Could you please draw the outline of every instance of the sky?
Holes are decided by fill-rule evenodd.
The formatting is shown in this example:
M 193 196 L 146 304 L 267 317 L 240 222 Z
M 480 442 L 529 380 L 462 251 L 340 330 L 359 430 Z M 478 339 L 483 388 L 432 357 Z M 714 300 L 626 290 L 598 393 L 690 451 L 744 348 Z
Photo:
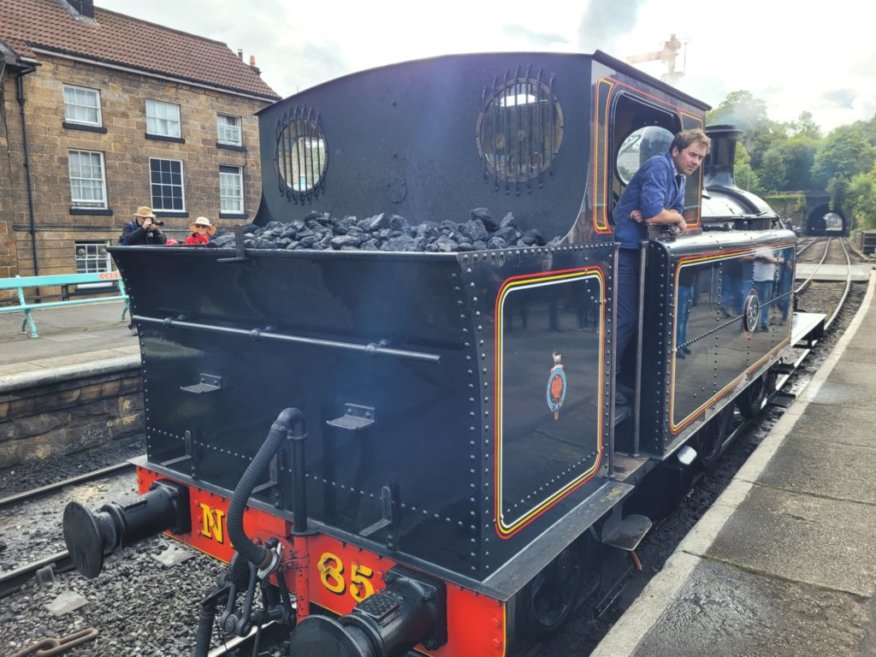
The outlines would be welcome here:
M 876 43 L 871 22 L 862 18 L 859 2 L 851 0 L 813 3 L 785 0 L 737 0 L 732 4 L 697 0 L 443 0 L 431 3 L 414 0 L 318 0 L 311 2 L 275 0 L 96 0 L 96 6 L 224 42 L 233 51 L 243 50 L 245 62 L 253 55 L 266 83 L 283 97 L 348 73 L 397 62 L 452 53 L 514 51 L 592 52 L 598 48 L 620 59 L 658 51 L 673 34 L 683 43 L 675 68 L 683 73 L 674 86 L 715 107 L 731 92 L 745 89 L 766 103 L 768 117 L 775 121 L 794 121 L 807 110 L 825 133 L 840 125 L 876 116 Z M 635 64 L 657 78 L 668 71 L 661 61 Z

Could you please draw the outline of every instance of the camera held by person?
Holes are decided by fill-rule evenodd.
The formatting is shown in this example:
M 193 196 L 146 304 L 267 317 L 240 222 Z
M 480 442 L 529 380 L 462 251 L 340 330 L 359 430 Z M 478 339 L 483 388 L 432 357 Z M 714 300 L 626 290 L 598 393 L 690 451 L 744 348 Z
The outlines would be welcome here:
M 151 208 L 147 206 L 140 206 L 134 215 L 134 219 L 126 224 L 119 239 L 119 244 L 126 245 L 164 245 L 167 240 L 166 236 L 160 231 L 159 227 L 164 225 L 163 221 L 157 220 Z

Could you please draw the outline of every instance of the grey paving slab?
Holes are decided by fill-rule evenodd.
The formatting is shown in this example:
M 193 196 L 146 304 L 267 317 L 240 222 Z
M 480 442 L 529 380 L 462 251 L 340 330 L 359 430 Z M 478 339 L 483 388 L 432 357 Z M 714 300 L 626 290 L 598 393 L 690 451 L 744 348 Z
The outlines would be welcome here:
M 789 435 L 794 438 L 800 437 L 813 439 L 823 443 L 832 443 L 838 445 L 847 445 L 876 448 L 876 405 L 853 407 L 846 407 L 812 403 L 804 414 L 800 415 Z
M 832 405 L 853 408 L 871 408 L 874 404 L 874 394 L 873 389 L 854 381 L 847 383 L 839 382 L 832 377 L 826 381 L 815 391 L 810 394 L 804 393 L 804 398 L 817 404 Z
M 137 367 L 139 363 L 139 340 L 129 332 L 126 321 L 120 321 L 123 304 L 119 302 L 96 303 L 41 310 L 34 313 L 40 336 L 34 339 L 18 332 L 21 320 L 20 313 L 0 315 L 0 389 L 7 391 L 58 381 L 73 377 Z
M 695 567 L 677 595 L 631 654 L 642 657 L 861 657 L 869 639 L 867 634 L 870 615 L 867 602 L 850 594 L 747 572 L 726 564 L 704 561 Z
M 868 345 L 864 345 L 852 344 L 846 351 L 844 359 L 851 362 L 870 365 L 876 365 L 876 344 Z M 876 334 L 876 323 L 874 323 L 872 334 Z
M 38 332 L 42 336 L 69 330 L 82 331 L 91 330 L 103 325 L 127 325 L 127 319 L 122 322 L 121 317 L 124 304 L 119 302 L 99 302 L 70 306 L 43 309 L 34 311 L 31 315 L 36 323 Z M 0 313 L 0 339 L 19 336 L 19 331 L 24 313 Z
M 131 335 L 126 325 L 111 327 L 104 325 L 85 332 L 69 332 L 43 335 L 35 339 L 28 337 L 4 338 L 0 336 L 0 370 L 4 371 L 8 364 L 35 362 L 42 360 L 118 348 L 126 349 L 131 346 L 140 347 L 136 337 Z
M 35 366 L 32 361 L 25 361 L 23 362 L 11 363 L 0 365 L 0 376 L 19 374 L 33 371 L 35 369 L 40 369 L 39 366 Z
M 797 494 L 772 488 L 754 486 L 743 504 L 732 514 L 707 551 L 708 557 L 726 562 L 747 570 L 834 590 L 870 597 L 876 589 L 876 507 L 861 503 Z
M 876 488 L 873 484 L 873 474 L 876 470 L 876 447 L 866 447 L 837 444 L 819 438 L 809 439 L 793 433 L 780 447 L 769 462 L 758 480 L 759 485 L 778 488 L 795 492 L 876 505 Z M 876 534 L 876 525 L 870 530 Z
M 876 368 L 869 363 L 853 361 L 847 358 L 841 358 L 832 371 L 828 379 L 829 381 L 844 384 L 855 385 L 860 388 L 867 389 L 872 393 L 876 388 Z M 876 399 L 870 397 L 871 404 L 876 403 Z

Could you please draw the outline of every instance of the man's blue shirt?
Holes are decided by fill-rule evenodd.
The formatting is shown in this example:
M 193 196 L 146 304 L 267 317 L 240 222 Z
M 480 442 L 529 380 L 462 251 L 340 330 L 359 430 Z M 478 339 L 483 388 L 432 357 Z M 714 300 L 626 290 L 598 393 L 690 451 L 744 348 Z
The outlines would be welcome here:
M 634 222 L 630 217 L 632 210 L 640 210 L 645 219 L 656 215 L 663 209 L 674 209 L 681 213 L 684 208 L 684 176 L 681 177 L 681 185 L 675 180 L 678 174 L 670 152 L 649 158 L 634 175 L 623 192 L 612 214 L 615 225 L 615 240 L 620 243 L 621 248 L 637 248 L 640 241 L 647 240 L 647 227 L 645 223 Z

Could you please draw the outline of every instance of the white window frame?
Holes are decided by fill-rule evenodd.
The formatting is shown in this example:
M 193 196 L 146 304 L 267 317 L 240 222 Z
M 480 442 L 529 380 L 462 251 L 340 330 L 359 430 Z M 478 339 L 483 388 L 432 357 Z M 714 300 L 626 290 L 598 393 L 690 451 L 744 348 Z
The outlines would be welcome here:
M 221 114 L 217 114 L 217 141 L 221 144 L 238 146 L 242 146 L 242 121 L 241 117 Z
M 244 214 L 244 192 L 243 171 L 242 167 L 229 166 L 221 165 L 219 172 L 220 206 L 220 213 L 225 214 Z
M 109 245 L 109 241 L 74 241 L 74 253 L 75 269 L 76 273 L 101 273 L 114 271 L 113 266 L 113 261 L 107 249 Z M 99 285 L 106 285 L 101 282 Z
M 81 150 L 69 150 L 68 155 L 68 170 L 71 194 L 71 204 L 73 208 L 107 209 L 107 200 L 104 155 L 102 152 Z M 82 156 L 89 156 L 88 170 L 83 168 Z M 81 193 L 86 189 L 92 191 L 91 195 Z M 97 171 L 93 170 L 96 165 Z
M 184 169 L 184 163 L 182 160 L 169 158 L 159 158 L 149 157 L 149 175 L 150 195 L 153 211 L 159 211 L 167 213 L 179 213 L 186 212 L 185 178 Z M 172 182 L 164 182 L 154 183 L 152 179 L 153 167 L 153 162 L 164 162 L 179 163 L 179 168 L 180 182 L 178 186 Z M 169 186 L 174 187 L 179 187 L 181 192 L 182 208 L 165 208 L 158 201 L 166 197 L 163 193 L 156 197 L 155 190 L 156 186 L 161 187 Z
M 156 136 L 174 138 L 181 138 L 180 106 L 177 104 L 154 100 L 146 99 L 146 106 L 147 134 Z
M 102 121 L 100 91 L 71 85 L 64 85 L 65 121 L 74 124 L 102 127 Z M 95 119 L 88 118 L 92 111 Z

